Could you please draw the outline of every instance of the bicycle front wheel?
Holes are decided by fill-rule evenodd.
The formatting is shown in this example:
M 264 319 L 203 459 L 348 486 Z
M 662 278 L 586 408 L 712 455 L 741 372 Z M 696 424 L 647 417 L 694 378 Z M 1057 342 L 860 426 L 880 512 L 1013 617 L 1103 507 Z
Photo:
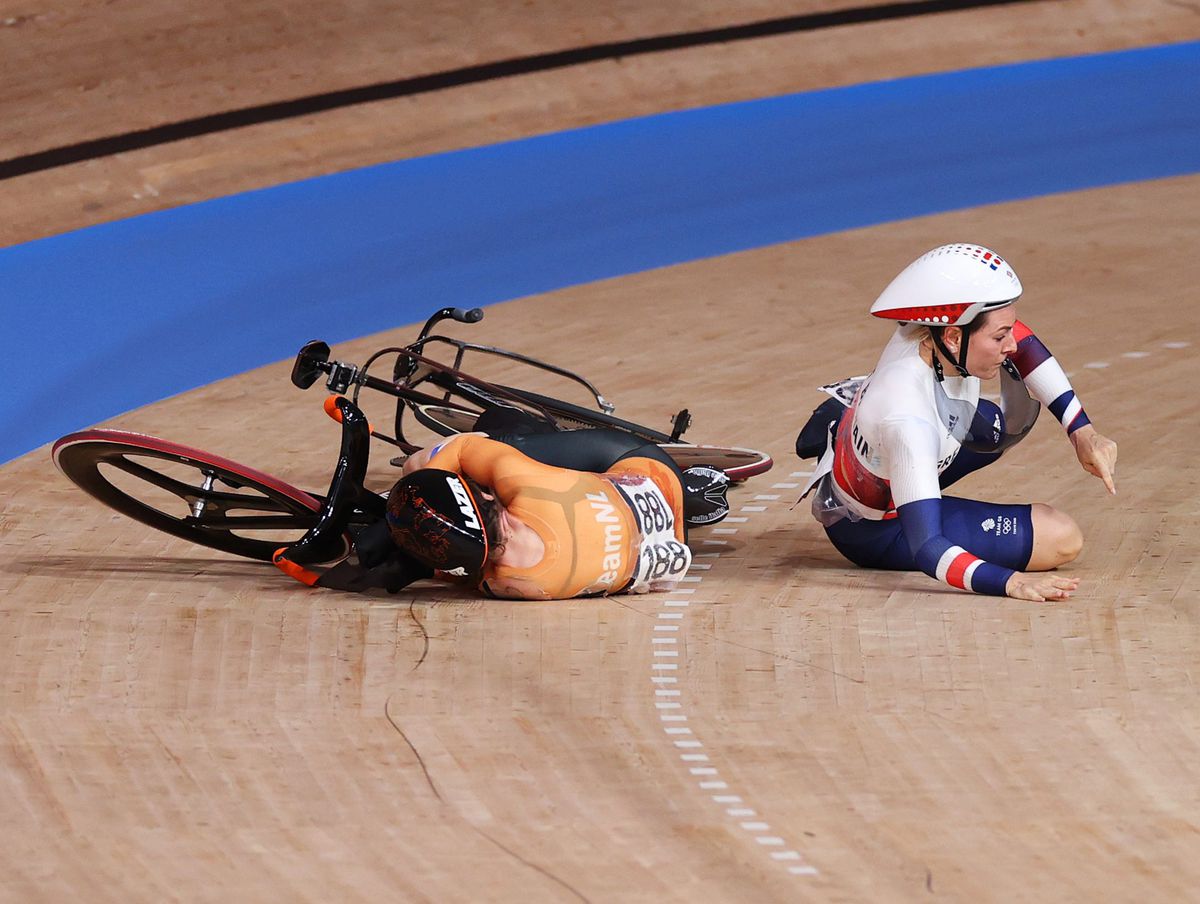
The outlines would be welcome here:
M 316 523 L 323 500 L 267 474 L 204 451 L 145 435 L 115 430 L 93 429 L 70 434 L 58 440 L 51 450 L 56 465 L 76 485 L 107 506 L 153 528 L 198 544 L 246 558 L 270 561 L 275 550 L 294 542 Z M 331 562 L 350 552 L 350 537 L 342 536 L 342 548 Z

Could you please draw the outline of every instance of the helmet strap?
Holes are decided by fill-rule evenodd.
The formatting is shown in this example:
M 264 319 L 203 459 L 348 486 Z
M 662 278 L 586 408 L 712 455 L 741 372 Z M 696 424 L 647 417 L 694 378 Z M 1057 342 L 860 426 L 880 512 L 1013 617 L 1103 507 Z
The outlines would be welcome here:
M 968 377 L 970 372 L 965 368 L 969 338 L 965 331 L 962 331 L 959 354 L 957 358 L 944 343 L 943 336 L 944 327 L 935 327 L 930 329 L 931 338 L 938 352 L 953 364 L 961 377 Z M 944 378 L 942 367 L 937 355 L 935 353 L 933 363 L 936 378 L 940 383 Z

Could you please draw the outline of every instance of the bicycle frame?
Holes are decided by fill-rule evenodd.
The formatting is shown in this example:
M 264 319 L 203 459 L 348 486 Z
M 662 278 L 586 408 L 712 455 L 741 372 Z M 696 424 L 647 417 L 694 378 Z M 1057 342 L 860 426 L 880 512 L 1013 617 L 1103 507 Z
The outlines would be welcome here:
M 590 381 L 575 372 L 520 353 L 440 335 L 430 335 L 430 330 L 442 320 L 451 319 L 466 323 L 478 322 L 484 315 L 480 309 L 443 308 L 429 318 L 415 341 L 408 345 L 381 349 L 370 356 L 362 367 L 330 359 L 330 347 L 319 339 L 308 343 L 298 352 L 291 380 L 298 388 L 309 388 L 322 373 L 327 374 L 326 387 L 335 394 L 350 393 L 350 399 L 357 405 L 361 390 L 365 387 L 397 398 L 394 438 L 373 430 L 372 435 L 410 454 L 422 448 L 407 439 L 404 432 L 405 411 L 410 411 L 420 421 L 420 406 L 440 406 L 476 416 L 486 409 L 501 406 L 516 407 L 529 411 L 553 425 L 556 419 L 541 406 L 500 385 L 472 376 L 462 370 L 462 362 L 469 351 L 514 361 L 572 381 L 589 392 L 601 412 L 608 415 L 616 409 Z M 370 367 L 382 357 L 391 354 L 397 355 L 390 381 L 369 374 Z M 445 345 L 455 350 L 453 365 L 442 363 L 423 354 L 431 343 Z M 434 386 L 440 391 L 436 396 L 417 387 Z

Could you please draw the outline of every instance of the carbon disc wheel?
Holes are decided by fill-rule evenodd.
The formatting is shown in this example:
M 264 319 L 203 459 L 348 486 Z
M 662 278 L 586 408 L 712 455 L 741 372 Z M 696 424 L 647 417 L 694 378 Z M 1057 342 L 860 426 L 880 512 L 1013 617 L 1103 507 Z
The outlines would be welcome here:
M 267 474 L 210 453 L 146 435 L 122 431 L 96 429 L 71 434 L 56 441 L 51 451 L 56 465 L 75 484 L 105 505 L 146 525 L 197 544 L 247 558 L 270 561 L 275 550 L 294 542 L 316 523 L 323 500 Z M 350 538 L 342 537 L 342 549 L 332 561 L 350 552 Z

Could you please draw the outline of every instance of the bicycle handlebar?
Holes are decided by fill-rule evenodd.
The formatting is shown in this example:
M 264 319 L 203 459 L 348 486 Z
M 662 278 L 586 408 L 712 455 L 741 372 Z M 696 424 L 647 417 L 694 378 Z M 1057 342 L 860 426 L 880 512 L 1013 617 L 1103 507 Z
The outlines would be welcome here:
M 426 322 L 417 339 L 418 344 L 426 338 L 433 327 L 439 322 L 446 319 L 451 319 L 463 323 L 475 323 L 481 320 L 485 314 L 481 308 L 464 309 L 455 307 L 444 307 L 433 314 Z
M 305 344 L 298 355 L 291 376 L 293 384 L 302 389 L 306 389 L 313 384 L 321 373 L 330 375 L 327 384 L 331 391 L 340 394 L 345 392 L 350 384 L 360 382 L 360 369 L 354 365 L 329 360 L 330 352 L 329 346 L 323 342 L 314 340 Z M 416 341 L 411 347 L 420 347 L 433 327 L 442 320 L 451 319 L 463 323 L 476 323 L 483 319 L 484 311 L 480 308 L 465 309 L 456 307 L 444 307 L 433 314 L 424 325 Z

